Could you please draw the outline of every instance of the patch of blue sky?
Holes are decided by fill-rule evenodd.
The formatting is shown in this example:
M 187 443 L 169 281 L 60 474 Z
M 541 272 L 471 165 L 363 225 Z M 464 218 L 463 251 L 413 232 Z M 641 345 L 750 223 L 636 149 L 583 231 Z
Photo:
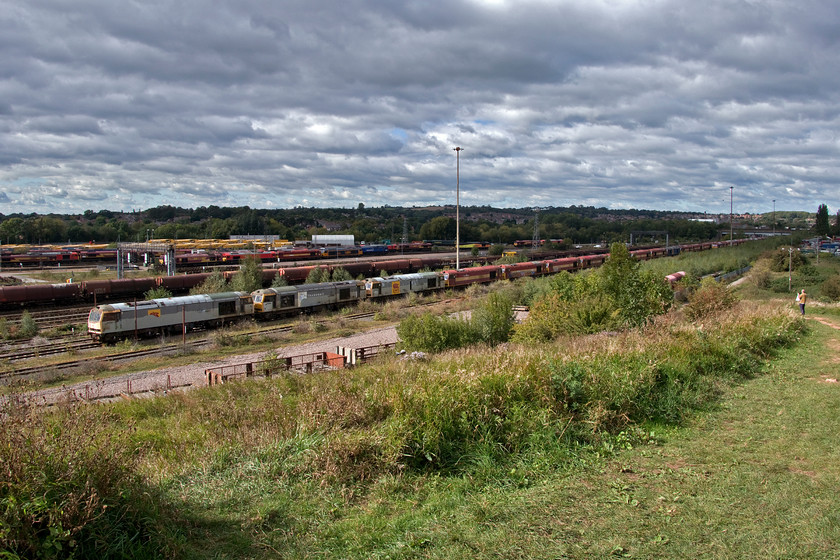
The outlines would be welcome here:
M 400 141 L 405 142 L 408 140 L 408 133 L 404 129 L 400 128 L 393 128 L 389 131 L 390 135 L 391 135 L 399 139 Z

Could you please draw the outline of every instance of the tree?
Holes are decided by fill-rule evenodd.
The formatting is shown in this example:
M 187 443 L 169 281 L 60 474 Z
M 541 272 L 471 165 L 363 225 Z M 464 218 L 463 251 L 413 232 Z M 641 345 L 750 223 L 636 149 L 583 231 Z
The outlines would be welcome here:
M 249 257 L 243 260 L 239 270 L 232 278 L 230 284 L 231 290 L 250 293 L 258 289 L 262 288 L 262 264 L 258 259 Z
M 225 292 L 229 290 L 227 281 L 220 270 L 216 269 L 210 275 L 203 283 L 190 290 L 190 294 L 194 295 L 199 294 L 205 294 Z
M 439 216 L 425 223 L 421 226 L 419 234 L 422 239 L 448 240 L 455 238 L 456 228 L 455 220 L 451 218 L 443 216 Z
M 330 273 L 328 268 L 319 266 L 312 269 L 308 275 L 305 281 L 306 284 L 320 283 L 329 282 L 330 278 Z
M 339 268 L 334 269 L 332 273 L 332 281 L 336 282 L 341 281 L 353 280 L 352 276 L 347 270 L 342 267 L 337 267 Z
M 814 227 L 815 233 L 820 236 L 826 236 L 830 234 L 831 230 L 829 223 L 829 218 L 828 209 L 825 204 L 821 204 L 818 209 L 816 216 L 816 221 Z
M 839 209 L 835 217 L 835 221 L 833 226 L 832 233 L 833 236 L 840 236 L 840 211 Z

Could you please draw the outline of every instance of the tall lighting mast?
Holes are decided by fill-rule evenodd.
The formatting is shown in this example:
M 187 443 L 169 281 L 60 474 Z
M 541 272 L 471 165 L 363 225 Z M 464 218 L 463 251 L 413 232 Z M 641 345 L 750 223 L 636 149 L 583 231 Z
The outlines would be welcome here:
M 456 253 L 456 270 L 460 270 L 460 234 L 459 211 L 459 181 L 460 165 L 459 161 L 460 151 L 462 151 L 462 147 L 455 147 L 453 151 L 456 151 L 456 243 L 455 247 Z

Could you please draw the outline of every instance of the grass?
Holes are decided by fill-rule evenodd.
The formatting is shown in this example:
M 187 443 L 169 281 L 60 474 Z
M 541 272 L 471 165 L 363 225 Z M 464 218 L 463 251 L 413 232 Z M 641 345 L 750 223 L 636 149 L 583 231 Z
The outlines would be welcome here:
M 537 558 L 575 554 L 576 531 L 591 531 L 595 520 L 579 511 L 580 522 L 557 524 L 556 512 L 571 502 L 591 509 L 633 498 L 628 488 L 591 482 L 601 477 L 615 455 L 635 445 L 657 451 L 647 429 L 625 421 L 639 412 L 636 395 L 645 395 L 651 378 L 646 363 L 671 353 L 665 337 L 631 334 L 571 340 L 535 349 L 479 350 L 442 355 L 438 360 L 415 363 L 389 361 L 345 375 L 279 378 L 270 382 L 235 384 L 154 401 L 120 404 L 112 408 L 120 426 L 131 426 L 133 445 L 145 450 L 140 467 L 148 482 L 181 512 L 175 523 L 186 535 L 179 557 L 268 558 L 281 551 L 284 557 L 398 558 L 483 556 Z M 587 376 L 599 370 L 610 374 L 588 388 L 587 410 L 573 411 L 574 400 L 563 394 L 558 402 L 549 362 L 561 367 L 567 360 L 578 361 Z M 741 381 L 757 362 L 748 360 L 735 363 L 733 373 L 703 386 L 710 394 L 688 394 L 696 406 L 710 406 L 710 397 Z M 726 336 L 703 343 L 722 364 L 734 363 L 721 354 L 741 354 L 748 339 L 725 347 Z M 554 503 L 553 494 L 579 484 L 598 492 L 589 501 L 579 494 Z M 673 330 L 683 344 L 693 339 L 677 325 L 662 325 L 658 332 Z M 732 318 L 743 331 L 756 322 L 756 315 Z M 691 366 L 685 355 L 678 355 L 669 372 Z M 773 338 L 761 324 L 751 330 Z M 596 551 L 607 542 L 598 536 Z M 770 351 L 758 345 L 759 355 Z M 690 401 L 675 404 L 688 409 Z
M 169 479 L 169 489 L 190 510 L 190 530 L 201 536 L 190 553 L 196 557 L 238 558 L 242 557 L 441 558 L 485 557 L 496 558 L 836 558 L 840 535 L 836 482 L 840 469 L 835 441 L 840 421 L 834 413 L 840 403 L 840 385 L 824 382 L 824 376 L 837 373 L 837 359 L 826 348 L 837 350 L 838 332 L 817 324 L 799 345 L 790 348 L 756 377 L 730 386 L 728 392 L 682 426 L 649 424 L 644 428 L 657 434 L 649 439 L 616 436 L 598 445 L 562 450 L 546 444 L 501 465 L 475 455 L 475 465 L 459 474 L 385 474 L 368 485 L 351 482 L 324 485 L 324 480 L 301 474 L 308 457 L 326 441 L 323 435 L 297 436 L 252 452 L 230 449 L 217 452 L 204 470 Z
M 687 428 L 669 430 L 662 445 L 625 451 L 618 459 L 607 462 L 602 471 L 580 478 L 550 499 L 554 503 L 564 503 L 573 496 L 592 505 L 588 515 L 567 508 L 562 513 L 568 524 L 587 528 L 575 544 L 576 556 L 587 554 L 603 557 L 615 552 L 641 558 L 836 558 L 840 552 L 840 502 L 836 482 L 840 473 L 840 453 L 835 443 L 840 421 L 834 412 L 840 404 L 840 386 L 824 380 L 837 377 L 838 331 L 817 324 L 803 343 L 791 349 L 767 368 L 764 375 L 736 387 L 722 398 L 710 412 L 694 417 Z
M 678 312 L 661 318 L 647 331 L 565 338 L 548 345 L 479 347 L 415 361 L 388 358 L 351 372 L 300 377 L 289 375 L 141 401 L 33 415 L 18 424 L 39 449 L 78 451 L 47 455 L 73 459 L 47 470 L 34 468 L 21 485 L 12 479 L 0 491 L 6 514 L 14 516 L 16 495 L 40 496 L 39 484 L 69 489 L 86 486 L 73 457 L 80 457 L 105 479 L 115 458 L 133 467 L 123 485 L 129 492 L 100 494 L 132 522 L 109 535 L 146 535 L 136 557 L 153 557 L 149 544 L 155 542 L 165 558 L 614 558 L 837 558 L 839 533 L 836 437 L 840 385 L 826 381 L 838 378 L 838 332 L 816 321 L 817 317 L 840 324 L 833 306 L 809 306 L 809 320 L 801 321 L 786 298 L 774 304 L 743 303 L 732 310 L 688 321 Z M 84 527 L 67 525 L 45 524 L 48 545 L 68 544 L 65 531 L 79 542 L 91 543 Z M 15 461 L 24 446 L 0 446 L 0 461 Z M 79 415 L 70 439 L 59 429 L 64 414 Z M 73 474 L 67 481 L 49 477 L 64 470 Z M 136 504 L 124 498 L 138 493 L 148 497 Z M 84 441 L 109 442 L 86 451 Z

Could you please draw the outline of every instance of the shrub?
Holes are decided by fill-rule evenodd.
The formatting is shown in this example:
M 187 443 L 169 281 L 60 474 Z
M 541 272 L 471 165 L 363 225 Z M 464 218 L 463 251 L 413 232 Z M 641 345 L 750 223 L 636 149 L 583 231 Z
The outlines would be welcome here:
M 476 342 L 479 338 L 468 321 L 459 318 L 441 317 L 428 312 L 419 315 L 410 315 L 401 321 L 397 328 L 397 333 L 408 351 L 439 352 L 449 349 L 458 348 Z
M 472 313 L 471 321 L 471 327 L 475 332 L 479 340 L 485 343 L 493 345 L 507 342 L 514 325 L 514 317 L 511 299 L 502 293 L 498 292 L 489 295 L 487 299 Z
M 311 270 L 307 277 L 305 281 L 306 284 L 316 283 L 320 283 L 329 282 L 330 278 L 330 273 L 328 268 L 319 266 Z
M 101 410 L 76 408 L 49 414 L 33 411 L 18 403 L 6 406 L 3 411 L 4 420 L 0 424 L 0 470 L 3 474 L 3 483 L 0 487 L 0 546 L 5 552 L 3 558 L 46 558 L 161 557 L 165 554 L 154 525 L 157 514 L 155 500 L 136 474 L 138 459 L 137 450 L 131 445 L 129 431 L 103 430 Z
M 336 282 L 341 281 L 353 280 L 352 276 L 347 270 L 342 267 L 337 267 L 339 268 L 334 269 L 331 276 L 332 281 Z
M 503 244 L 493 244 L 488 251 L 488 256 L 500 256 L 503 254 L 505 247 Z
M 258 289 L 262 288 L 262 265 L 260 260 L 255 257 L 248 257 L 243 260 L 238 271 L 232 277 L 230 283 L 230 289 L 234 291 L 238 291 L 250 293 Z
M 573 275 L 563 272 L 550 279 L 547 285 L 537 284 L 526 289 L 525 298 L 533 298 L 528 320 L 516 329 L 515 341 L 546 341 L 563 334 L 581 334 L 643 326 L 653 317 L 667 311 L 673 300 L 673 294 L 664 279 L 651 270 L 640 270 L 639 263 L 629 253 L 623 244 L 617 243 L 612 246 L 609 260 L 599 269 Z
M 39 331 L 39 327 L 27 309 L 22 313 L 20 327 L 18 333 L 18 337 L 23 338 L 30 338 L 35 336 Z
M 840 300 L 840 275 L 834 275 L 825 280 L 820 287 L 820 294 L 831 301 L 836 301 Z
M 147 300 L 158 299 L 171 298 L 173 295 L 171 291 L 164 287 L 159 286 L 145 292 L 144 297 Z
M 769 264 L 767 261 L 759 261 L 754 265 L 749 274 L 749 279 L 752 284 L 758 288 L 767 290 L 766 289 L 771 289 L 772 277 Z
M 789 248 L 782 247 L 779 250 L 770 252 L 767 256 L 771 263 L 771 269 L 775 272 L 781 272 L 790 270 L 795 271 L 808 262 L 806 257 L 802 253 L 797 250 L 789 251 Z
M 235 333 L 221 328 L 213 333 L 212 338 L 214 346 L 219 347 L 238 347 L 248 345 L 251 341 L 250 335 L 243 333 Z
M 687 315 L 691 320 L 702 318 L 712 314 L 732 307 L 736 303 L 737 298 L 727 286 L 710 278 L 706 278 L 701 283 L 700 287 L 689 296 L 689 301 L 685 307 Z
M 227 282 L 223 274 L 220 270 L 216 269 L 210 275 L 203 283 L 191 289 L 189 293 L 193 295 L 200 294 L 221 293 L 229 290 Z

